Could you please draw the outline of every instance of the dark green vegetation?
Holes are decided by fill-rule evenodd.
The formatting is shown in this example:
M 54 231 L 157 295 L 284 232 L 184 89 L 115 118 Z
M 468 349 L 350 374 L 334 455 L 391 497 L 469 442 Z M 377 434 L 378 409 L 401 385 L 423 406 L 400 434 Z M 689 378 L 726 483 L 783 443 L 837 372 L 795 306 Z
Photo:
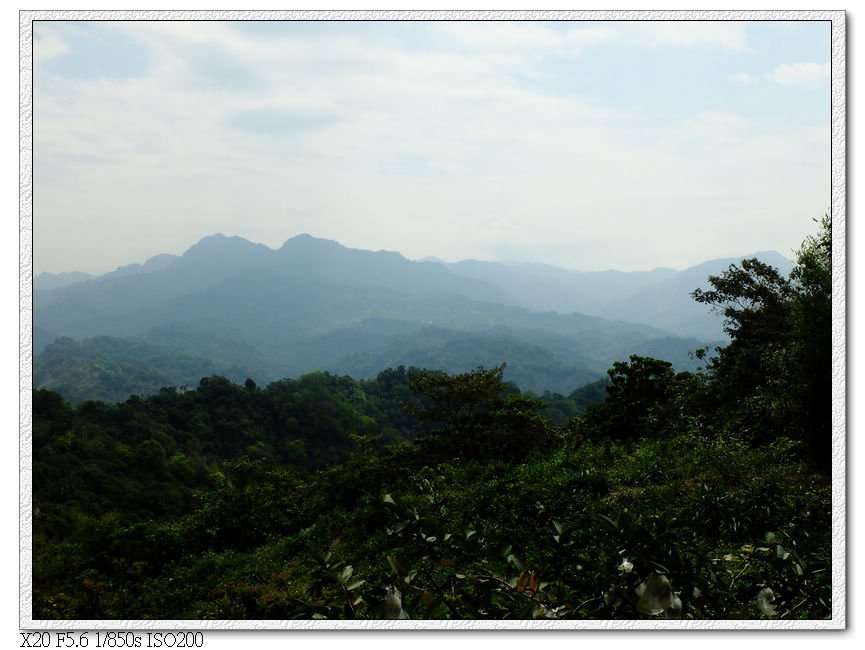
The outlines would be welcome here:
M 827 217 L 818 236 L 805 241 L 789 279 L 758 261 L 727 268 L 694 297 L 724 314 L 730 345 L 704 354 L 705 372 L 677 372 L 669 362 L 637 354 L 611 364 L 607 382 L 595 382 L 567 395 L 523 393 L 505 378 L 503 365 L 460 373 L 398 368 L 361 381 L 322 372 L 260 386 L 210 376 L 188 390 L 170 389 L 115 405 L 86 401 L 74 408 L 53 391 L 34 391 L 34 618 L 176 618 L 189 619 L 382 618 L 823 618 L 831 616 L 831 345 L 830 225 Z
M 506 266 L 480 262 L 451 265 L 410 261 L 395 253 L 355 250 L 306 235 L 292 238 L 276 251 L 237 237 L 207 236 L 181 256 L 159 255 L 141 265 L 129 265 L 99 277 L 81 280 L 83 275 L 37 276 L 34 304 L 35 387 L 53 389 L 76 403 L 88 399 L 123 401 L 129 394 L 150 395 L 169 384 L 195 385 L 200 377 L 216 373 L 241 381 L 248 375 L 263 385 L 275 380 L 321 370 L 362 379 L 374 378 L 380 370 L 401 365 L 434 368 L 456 373 L 508 361 L 507 376 L 524 390 L 564 392 L 603 376 L 610 364 L 633 353 L 670 360 L 677 370 L 696 370 L 697 364 L 688 353 L 721 340 L 720 319 L 690 300 L 687 292 L 706 280 L 693 281 L 693 271 L 579 273 L 535 265 Z M 621 310 L 612 304 L 636 305 L 651 292 L 655 307 L 675 325 L 661 329 L 642 323 L 639 309 Z M 689 327 L 694 308 L 709 326 Z

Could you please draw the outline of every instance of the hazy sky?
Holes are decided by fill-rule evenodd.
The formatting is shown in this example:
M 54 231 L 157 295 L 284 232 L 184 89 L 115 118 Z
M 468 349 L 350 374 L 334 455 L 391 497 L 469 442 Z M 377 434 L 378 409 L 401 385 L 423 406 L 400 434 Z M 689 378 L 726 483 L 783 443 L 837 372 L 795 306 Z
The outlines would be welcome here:
M 366 22 L 36 22 L 34 29 L 34 271 L 105 271 L 164 252 L 181 253 L 202 237 L 219 231 L 277 247 L 303 231 L 357 248 L 397 250 L 411 259 L 432 255 L 451 261 L 465 258 L 540 261 L 580 270 L 683 267 L 709 259 L 774 249 L 789 257 L 830 204 L 830 23 L 776 22 Z

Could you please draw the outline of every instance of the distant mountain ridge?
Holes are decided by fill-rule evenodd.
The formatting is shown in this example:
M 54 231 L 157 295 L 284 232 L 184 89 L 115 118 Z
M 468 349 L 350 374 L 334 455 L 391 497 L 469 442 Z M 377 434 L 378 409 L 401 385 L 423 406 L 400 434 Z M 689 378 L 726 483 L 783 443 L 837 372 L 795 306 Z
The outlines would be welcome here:
M 370 376 L 390 365 L 430 365 L 453 371 L 509 361 L 509 378 L 535 390 L 573 391 L 573 382 L 600 377 L 611 364 L 633 353 L 666 355 L 682 370 L 697 365 L 688 352 L 720 341 L 720 318 L 709 314 L 708 321 L 699 319 L 707 309 L 689 299 L 690 291 L 704 285 L 707 274 L 723 272 L 730 260 L 719 260 L 681 271 L 666 269 L 632 273 L 614 271 L 582 273 L 539 264 L 505 264 L 490 262 L 414 262 L 395 252 L 353 249 L 305 234 L 293 237 L 276 250 L 241 238 L 217 234 L 203 238 L 182 255 L 158 255 L 141 264 L 131 264 L 99 277 L 87 277 L 59 286 L 37 280 L 34 307 L 34 347 L 37 353 L 59 336 L 82 340 L 108 336 L 148 344 L 151 375 L 157 376 L 162 352 L 194 357 L 200 367 L 247 368 L 260 382 L 320 369 Z M 124 345 L 113 345 L 110 354 L 124 354 Z
M 98 277 L 88 273 L 74 271 L 72 272 L 63 272 L 56 274 L 45 272 L 39 274 L 34 277 L 34 288 L 37 290 L 48 291 Z
M 364 286 L 375 284 L 389 289 L 408 290 L 422 289 L 457 293 L 471 298 L 500 297 L 496 288 L 484 282 L 459 280 L 451 273 L 434 265 L 421 265 L 390 251 L 369 251 L 344 247 L 335 241 L 320 239 L 304 234 L 288 239 L 278 250 L 235 236 L 228 237 L 219 233 L 203 238 L 180 256 L 164 254 L 153 257 L 142 265 L 131 264 L 101 276 L 84 278 L 76 284 L 82 295 L 92 290 L 92 282 L 105 284 L 120 278 L 150 276 L 143 282 L 150 282 L 155 274 L 161 277 L 172 276 L 182 282 L 172 288 L 172 294 L 182 294 L 215 284 L 242 272 L 255 271 L 272 271 L 350 286 Z
M 646 271 L 625 272 L 612 270 L 587 272 L 568 270 L 544 264 L 532 263 L 511 264 L 470 260 L 441 264 L 460 275 L 489 282 L 505 292 L 508 303 L 539 311 L 574 312 L 614 319 L 650 324 L 678 335 L 715 339 L 724 337 L 721 318 L 690 298 L 690 292 L 708 287 L 708 275 L 719 275 L 730 266 L 748 258 L 756 258 L 779 269 L 786 276 L 792 268 L 793 262 L 774 251 L 764 251 L 748 255 L 711 260 L 680 271 L 664 267 Z

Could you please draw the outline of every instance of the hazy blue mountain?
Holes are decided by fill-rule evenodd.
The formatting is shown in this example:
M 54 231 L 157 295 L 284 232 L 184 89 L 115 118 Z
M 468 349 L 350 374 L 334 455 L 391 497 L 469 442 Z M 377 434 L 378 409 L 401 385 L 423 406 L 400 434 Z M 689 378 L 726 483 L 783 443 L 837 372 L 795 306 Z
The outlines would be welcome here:
M 605 374 L 598 364 L 584 365 L 584 360 L 575 355 L 560 356 L 546 348 L 524 339 L 488 332 L 460 332 L 438 328 L 425 328 L 409 336 L 396 337 L 382 350 L 354 354 L 334 364 L 329 365 L 328 370 L 358 378 L 372 378 L 383 368 L 405 366 L 441 369 L 451 373 L 466 372 L 479 366 L 492 367 L 506 361 L 505 379 L 516 383 L 521 389 L 541 393 L 545 391 L 568 392 Z
M 544 264 L 534 263 L 509 263 L 467 260 L 444 265 L 456 274 L 485 281 L 498 287 L 505 291 L 509 303 L 541 311 L 556 311 L 562 313 L 582 313 L 603 316 L 605 306 L 613 296 L 618 296 L 676 275 L 673 269 L 661 268 L 644 272 L 623 272 L 619 271 L 583 272 L 568 270 Z
M 167 322 L 188 320 L 204 322 L 220 316 L 248 324 L 241 307 L 257 303 L 250 316 L 272 316 L 277 310 L 291 326 L 299 320 L 311 327 L 328 323 L 331 319 L 357 321 L 369 316 L 354 318 L 352 313 L 335 309 L 362 307 L 368 312 L 376 311 L 379 293 L 385 303 L 396 293 L 425 298 L 447 296 L 495 300 L 501 291 L 486 283 L 462 278 L 437 265 L 412 262 L 393 252 L 350 250 L 334 242 L 303 235 L 290 239 L 277 251 L 238 237 L 215 235 L 203 239 L 165 267 L 149 273 L 110 274 L 51 293 L 38 302 L 36 318 L 40 327 L 76 338 L 100 334 L 122 336 L 134 335 Z M 305 314 L 295 306 L 305 304 L 313 309 Z M 171 318 L 176 311 L 184 317 Z
M 106 336 L 156 348 L 163 353 L 194 357 L 221 367 L 241 367 L 259 382 L 322 368 L 366 377 L 392 365 L 420 365 L 456 371 L 508 362 L 510 374 L 522 387 L 566 393 L 603 374 L 612 363 L 637 352 L 667 358 L 683 370 L 692 366 L 688 353 L 707 341 L 674 336 L 671 330 L 642 324 L 637 316 L 612 320 L 566 308 L 583 300 L 595 305 L 601 296 L 623 295 L 634 286 L 649 288 L 675 279 L 680 274 L 665 268 L 641 274 L 614 273 L 580 274 L 543 265 L 498 265 L 470 262 L 455 265 L 410 261 L 395 252 L 352 250 L 335 242 L 302 235 L 288 240 L 277 251 L 241 238 L 216 235 L 204 238 L 181 256 L 160 255 L 141 265 L 130 265 L 108 274 L 37 295 L 34 318 L 42 349 L 52 336 L 83 340 Z M 543 303 L 544 295 L 555 295 L 558 302 Z
M 742 259 L 755 258 L 776 268 L 787 276 L 792 269 L 793 263 L 775 251 L 766 251 L 740 257 L 712 260 L 684 270 L 659 282 L 641 288 L 606 305 L 605 314 L 609 317 L 644 322 L 667 330 L 677 335 L 719 339 L 725 337 L 722 330 L 723 318 L 691 298 L 690 293 L 698 288 L 705 289 L 711 288 L 707 278 L 711 275 L 720 275 L 733 264 L 739 264 Z
M 164 269 L 178 259 L 178 255 L 168 254 L 160 254 L 150 258 L 142 264 L 135 263 L 119 267 L 114 271 L 101 276 L 102 279 L 120 277 L 144 273 L 149 273 Z
M 733 258 L 717 259 L 680 271 L 668 268 L 660 268 L 649 271 L 625 272 L 618 271 L 582 272 L 563 269 L 543 264 L 487 262 L 472 260 L 441 264 L 455 273 L 495 285 L 505 292 L 507 303 L 539 311 L 573 312 L 652 325 L 681 336 L 715 339 L 723 339 L 722 319 L 691 298 L 689 293 L 698 288 L 706 288 L 708 275 L 717 275 L 745 258 L 755 257 L 774 266 L 787 275 L 792 268 L 792 262 L 776 252 L 769 251 Z
M 98 276 L 80 272 L 63 273 L 56 275 L 44 273 L 38 275 L 34 280 L 35 295 L 34 300 L 40 305 L 48 305 L 65 295 L 55 291 L 69 286 L 87 281 L 110 282 L 115 279 L 134 275 L 150 273 L 161 270 L 172 264 L 179 256 L 168 254 L 161 254 L 152 257 L 142 264 L 135 263 L 119 267 L 111 272 Z M 72 295 L 78 295 L 87 294 L 89 290 L 81 288 L 75 291 Z
M 61 337 L 60 333 L 46 329 L 40 326 L 36 325 L 33 328 L 33 336 L 32 340 L 33 354 L 37 355 L 48 345 Z
M 54 274 L 46 272 L 39 273 L 34 278 L 34 291 L 47 291 L 68 286 L 80 282 L 94 278 L 95 276 L 82 272 L 72 271 L 74 272 L 62 272 L 58 274 Z

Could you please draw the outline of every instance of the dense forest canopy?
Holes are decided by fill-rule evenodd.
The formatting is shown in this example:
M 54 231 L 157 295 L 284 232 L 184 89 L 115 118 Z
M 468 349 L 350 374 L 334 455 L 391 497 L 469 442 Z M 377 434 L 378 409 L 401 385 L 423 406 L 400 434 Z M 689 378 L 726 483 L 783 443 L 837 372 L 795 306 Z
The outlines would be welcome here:
M 88 399 L 74 405 L 55 391 L 40 389 L 33 392 L 33 619 L 539 618 L 580 619 L 831 618 L 831 221 L 827 215 L 799 250 L 789 276 L 756 259 L 731 265 L 693 293 L 695 301 L 723 314 L 729 344 L 696 351 L 703 370 L 679 371 L 667 360 L 634 353 L 612 364 L 605 379 L 577 384 L 566 394 L 528 391 L 506 377 L 503 363 L 457 372 L 399 366 L 362 380 L 323 371 L 261 384 L 217 375 L 113 404 Z

